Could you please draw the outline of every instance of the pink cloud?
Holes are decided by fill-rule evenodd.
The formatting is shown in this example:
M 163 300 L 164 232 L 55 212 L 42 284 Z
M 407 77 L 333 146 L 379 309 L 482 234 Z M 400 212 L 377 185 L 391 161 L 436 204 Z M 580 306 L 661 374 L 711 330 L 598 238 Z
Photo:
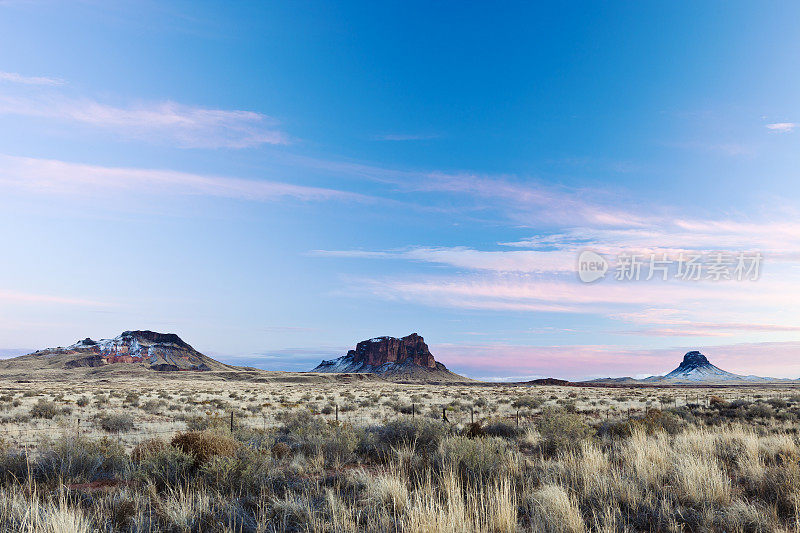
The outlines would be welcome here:
M 208 196 L 256 201 L 269 201 L 288 197 L 306 201 L 340 200 L 367 201 L 368 197 L 359 194 L 329 189 L 262 180 L 251 180 L 231 177 L 204 175 L 167 170 L 96 166 L 53 160 L 0 155 L 0 185 L 54 194 L 85 195 L 88 191 L 130 190 L 145 192 Z

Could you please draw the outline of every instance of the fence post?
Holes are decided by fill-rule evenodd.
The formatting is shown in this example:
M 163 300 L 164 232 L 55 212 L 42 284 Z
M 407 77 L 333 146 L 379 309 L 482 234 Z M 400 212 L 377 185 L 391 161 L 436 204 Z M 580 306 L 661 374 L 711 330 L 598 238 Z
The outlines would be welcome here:
M 443 422 L 448 422 L 446 415 L 446 407 L 443 406 L 442 411 L 442 418 Z
M 471 408 L 471 423 L 474 424 L 474 409 Z
M 415 418 L 415 403 L 412 403 L 412 420 L 416 419 Z
M 338 424 L 339 418 L 339 414 L 338 416 L 339 411 L 338 408 L 338 404 L 335 404 L 335 420 Z
M 516 413 L 516 425 L 518 428 L 519 424 L 519 410 L 517 410 Z
M 231 411 L 230 416 L 230 432 L 233 433 L 234 431 L 234 413 L 235 412 Z

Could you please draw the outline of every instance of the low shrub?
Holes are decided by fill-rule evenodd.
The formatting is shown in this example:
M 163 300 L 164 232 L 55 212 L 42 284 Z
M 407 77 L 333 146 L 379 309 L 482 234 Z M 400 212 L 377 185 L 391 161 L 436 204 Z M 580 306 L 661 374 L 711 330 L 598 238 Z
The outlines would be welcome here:
M 133 417 L 127 413 L 99 413 L 96 418 L 97 424 L 104 430 L 111 433 L 119 433 L 128 432 L 134 429 L 135 425 Z
M 765 403 L 758 402 L 758 403 L 753 404 L 748 408 L 746 416 L 749 418 L 770 418 L 774 416 L 775 412 L 774 408 L 770 405 Z
M 474 438 L 484 436 L 486 433 L 482 425 L 478 422 L 473 422 L 466 427 L 463 432 L 463 435 L 469 438 Z
M 509 443 L 503 439 L 495 437 L 484 437 L 472 439 L 461 436 L 449 436 L 442 440 L 436 453 L 436 465 L 440 470 L 453 469 L 461 478 L 465 482 L 475 482 L 484 481 L 504 475 L 515 462 L 511 458 Z
M 219 456 L 232 456 L 238 447 L 238 443 L 230 437 L 219 433 L 208 431 L 192 431 L 177 434 L 172 440 L 171 444 L 183 452 L 193 457 L 196 465 L 201 465 L 209 461 L 212 457 Z
M 34 418 L 53 419 L 59 412 L 59 410 L 55 403 L 51 401 L 43 399 L 39 399 L 31 408 L 30 412 L 30 416 Z
M 535 409 L 540 407 L 544 404 L 544 400 L 542 398 L 531 396 L 523 396 L 516 399 L 512 402 L 512 406 L 516 408 L 522 408 Z
M 156 438 L 153 438 L 142 441 L 135 446 L 131 453 L 131 460 L 136 463 L 140 462 L 145 459 L 160 452 L 169 445 L 164 440 Z
M 147 484 L 152 483 L 158 490 L 162 490 L 186 485 L 195 467 L 195 457 L 173 446 L 165 446 L 151 453 L 141 454 L 133 471 L 133 480 Z
M 542 449 L 545 453 L 552 454 L 579 446 L 581 442 L 590 437 L 593 431 L 585 422 L 581 416 L 573 413 L 567 413 L 560 409 L 551 407 L 545 409 L 537 423 L 537 428 L 542 438 L 541 445 Z
M 89 482 L 104 479 L 113 479 L 121 477 L 129 462 L 123 446 L 109 438 L 93 439 L 82 437 L 69 437 L 57 440 L 45 445 L 41 453 L 30 467 L 38 481 L 51 482 Z
M 277 472 L 273 467 L 274 463 L 269 454 L 262 450 L 256 450 L 241 446 L 232 456 L 216 456 L 212 457 L 200 467 L 199 474 L 208 486 L 213 486 L 215 490 L 223 493 L 252 494 L 257 494 L 272 483 Z
M 386 425 L 368 429 L 364 444 L 366 452 L 374 456 L 386 457 L 394 448 L 398 448 L 404 445 L 413 447 L 418 451 L 424 454 L 431 454 L 436 451 L 441 441 L 449 432 L 447 427 L 439 422 L 423 419 L 410 419 L 406 418 L 388 422 Z
M 486 435 L 508 439 L 517 439 L 523 432 L 523 430 L 517 426 L 501 421 L 494 421 L 484 426 L 484 431 Z

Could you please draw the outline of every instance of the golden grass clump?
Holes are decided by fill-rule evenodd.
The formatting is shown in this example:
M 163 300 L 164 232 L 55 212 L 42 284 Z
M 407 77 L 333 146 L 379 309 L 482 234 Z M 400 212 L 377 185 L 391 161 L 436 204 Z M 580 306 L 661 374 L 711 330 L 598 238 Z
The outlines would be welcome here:
M 201 465 L 206 463 L 212 458 L 218 456 L 233 456 L 238 447 L 238 443 L 230 437 L 222 434 L 210 431 L 191 431 L 177 434 L 171 441 L 171 445 L 177 448 L 185 453 L 194 457 L 196 464 Z
M 153 456 L 165 449 L 168 445 L 163 439 L 155 438 L 150 438 L 138 443 L 131 452 L 131 460 L 136 463 Z

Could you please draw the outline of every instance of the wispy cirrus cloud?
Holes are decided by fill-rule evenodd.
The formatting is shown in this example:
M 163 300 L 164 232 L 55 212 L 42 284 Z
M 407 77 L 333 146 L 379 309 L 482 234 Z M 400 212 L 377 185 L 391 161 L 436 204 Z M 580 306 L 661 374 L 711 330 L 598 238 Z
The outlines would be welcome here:
M 58 86 L 63 85 L 67 82 L 58 78 L 39 76 L 28 76 L 13 72 L 0 71 L 0 82 L 7 82 L 27 85 Z
M 567 228 L 557 233 L 544 233 L 517 241 L 501 242 L 499 246 L 512 249 L 484 250 L 461 246 L 449 247 L 415 246 L 394 250 L 315 250 L 310 254 L 323 257 L 396 260 L 444 265 L 464 270 L 553 274 L 575 273 L 577 254 L 582 250 L 588 248 L 605 255 L 613 265 L 614 258 L 621 254 L 637 254 L 646 259 L 651 255 L 660 258 L 676 259 L 696 253 L 712 254 L 716 251 L 735 252 L 760 252 L 768 257 L 770 262 L 797 262 L 800 258 L 800 224 L 789 221 L 742 221 L 674 218 L 656 216 L 649 219 L 641 215 L 637 228 L 597 228 L 589 227 Z
M 569 228 L 557 233 L 547 233 L 516 241 L 500 243 L 508 247 L 574 251 L 587 247 L 604 254 L 615 255 L 622 252 L 664 255 L 676 258 L 680 253 L 695 252 L 708 252 L 720 250 L 733 251 L 748 251 L 757 250 L 769 255 L 773 261 L 778 259 L 792 261 L 800 260 L 800 224 L 785 220 L 786 216 L 781 216 L 781 220 L 763 217 L 759 220 L 699 219 L 654 216 L 647 220 L 646 226 L 636 228 L 597 228 L 585 227 Z
M 159 102 L 146 102 L 123 106 L 114 105 L 87 98 L 74 98 L 59 94 L 37 92 L 17 95 L 0 94 L 0 114 L 41 118 L 113 132 L 123 137 L 171 143 L 184 148 L 245 148 L 263 145 L 284 145 L 289 143 L 289 136 L 278 128 L 278 121 L 266 115 L 254 111 L 217 109 L 186 105 L 171 101 Z
M 720 310 L 712 314 L 718 320 L 713 322 L 703 319 L 709 315 L 704 312 L 693 312 L 688 310 L 665 308 L 647 308 L 639 311 L 620 313 L 610 317 L 627 322 L 649 327 L 619 332 L 624 334 L 655 336 L 677 336 L 732 337 L 742 332 L 773 333 L 800 332 L 800 326 L 789 323 L 774 323 L 752 322 L 750 317 L 745 313 Z
M 580 283 L 575 279 L 549 279 L 539 276 L 499 274 L 493 275 L 454 275 L 394 277 L 350 280 L 346 293 L 352 295 L 370 295 L 387 299 L 411 301 L 437 307 L 492 310 L 545 311 L 576 313 L 598 313 L 620 318 L 626 306 L 634 310 L 645 309 L 659 303 L 671 302 L 678 306 L 705 302 L 705 312 L 718 312 L 734 305 L 752 308 L 756 306 L 777 309 L 793 309 L 798 306 L 792 289 L 793 281 L 723 282 L 694 283 L 681 281 L 657 282 L 618 282 L 610 280 L 593 284 Z
M 571 226 L 583 224 L 602 227 L 638 227 L 644 224 L 644 220 L 629 208 L 625 208 L 609 193 L 597 190 L 556 187 L 533 181 L 522 181 L 506 176 L 492 176 L 468 173 L 454 173 L 432 172 L 426 178 L 408 186 L 415 191 L 457 194 L 470 197 L 479 209 L 496 208 L 516 222 L 524 225 L 555 224 Z
M 0 187 L 10 187 L 42 193 L 77 195 L 84 195 L 92 191 L 98 192 L 118 190 L 128 190 L 147 193 L 208 196 L 255 201 L 269 201 L 284 198 L 292 198 L 303 201 L 341 200 L 346 201 L 368 201 L 369 197 L 357 193 L 271 181 L 197 174 L 168 170 L 97 166 L 53 160 L 0 155 Z
M 766 125 L 766 128 L 770 130 L 779 132 L 784 133 L 788 133 L 793 131 L 799 124 L 792 122 L 780 122 L 778 123 L 771 123 Z
M 646 221 L 633 207 L 629 199 L 624 199 L 607 190 L 588 188 L 572 188 L 549 185 L 535 179 L 527 179 L 509 175 L 495 175 L 460 172 L 397 169 L 349 161 L 337 161 L 298 156 L 285 156 L 285 161 L 331 175 L 370 180 L 392 187 L 396 195 L 413 195 L 417 203 L 430 199 L 440 202 L 444 194 L 454 201 L 448 202 L 452 210 L 461 214 L 483 218 L 493 218 L 518 225 L 534 227 L 541 225 L 636 228 L 645 225 Z
M 353 250 L 315 250 L 309 253 L 316 256 L 362 259 L 390 259 L 439 264 L 467 270 L 485 270 L 499 272 L 570 272 L 575 270 L 575 255 L 571 252 L 550 252 L 531 250 L 483 251 L 465 247 L 413 247 L 403 250 L 377 251 Z

